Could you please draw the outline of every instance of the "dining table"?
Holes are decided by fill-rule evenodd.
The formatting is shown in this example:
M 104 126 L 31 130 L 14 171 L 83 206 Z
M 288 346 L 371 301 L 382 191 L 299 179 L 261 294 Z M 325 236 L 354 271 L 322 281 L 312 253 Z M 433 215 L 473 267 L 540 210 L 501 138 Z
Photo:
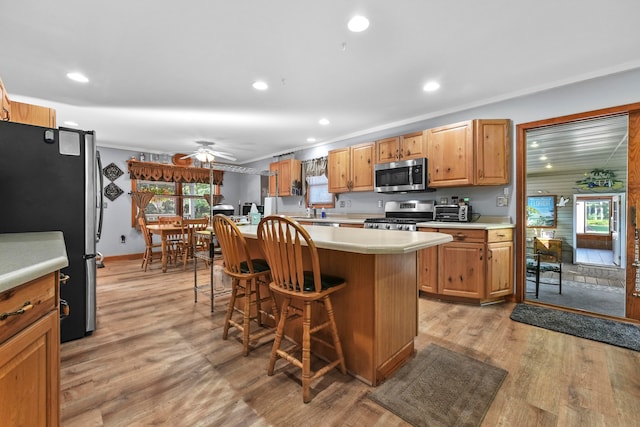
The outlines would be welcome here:
M 149 224 L 145 226 L 152 234 L 161 235 L 161 247 L 162 257 L 161 255 L 162 271 L 163 273 L 167 271 L 167 264 L 169 247 L 167 238 L 171 235 L 179 234 L 183 232 L 183 227 L 178 224 Z

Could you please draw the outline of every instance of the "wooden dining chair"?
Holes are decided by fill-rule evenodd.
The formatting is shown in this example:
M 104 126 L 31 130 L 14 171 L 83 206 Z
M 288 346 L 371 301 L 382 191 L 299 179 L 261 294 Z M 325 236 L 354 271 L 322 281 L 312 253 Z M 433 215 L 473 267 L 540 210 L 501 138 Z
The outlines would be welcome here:
M 177 215 L 173 216 L 158 216 L 158 224 L 169 224 L 178 226 L 182 229 L 174 234 L 168 235 L 166 240 L 168 249 L 168 256 L 176 266 L 178 257 L 184 257 L 184 252 L 188 245 L 188 237 L 186 234 L 183 217 Z
M 223 328 L 223 339 L 227 340 L 229 327 L 235 327 L 242 333 L 243 353 L 246 357 L 249 352 L 249 344 L 274 332 L 272 328 L 265 328 L 264 318 L 271 318 L 275 323 L 277 316 L 277 311 L 269 312 L 263 309 L 263 304 L 270 300 L 272 310 L 277 310 L 276 304 L 270 295 L 262 297 L 260 291 L 260 283 L 270 283 L 269 268 L 264 259 L 252 258 L 246 240 L 233 220 L 222 214 L 218 214 L 213 217 L 213 229 L 222 253 L 224 264 L 224 272 L 232 279 L 232 289 Z M 263 329 L 251 333 L 250 329 L 253 320 Z M 240 312 L 243 320 L 237 321 L 233 319 L 234 312 Z M 236 306 L 237 298 L 243 298 L 242 310 Z
M 156 243 L 153 242 L 152 235 L 150 231 L 146 227 L 146 222 L 144 218 L 140 217 L 139 216 L 138 221 L 141 232 L 144 238 L 146 247 L 145 246 L 145 251 L 143 256 L 141 268 L 143 268 L 146 273 L 148 265 L 152 262 L 154 253 L 155 253 L 161 257 L 161 250 L 159 251 L 154 252 L 154 249 L 160 248 L 161 249 L 162 245 L 160 242 Z
M 188 241 L 183 258 L 183 270 L 186 270 L 187 260 L 193 259 L 194 251 L 204 250 L 208 248 L 208 242 L 204 242 L 203 240 L 196 239 L 196 233 L 207 229 L 208 225 L 208 219 L 196 219 L 192 220 L 187 220 L 185 227 Z
M 330 295 L 346 286 L 346 282 L 341 278 L 322 274 L 320 270 L 319 256 L 315 244 L 307 232 L 297 221 L 285 216 L 267 216 L 258 224 L 257 237 L 271 271 L 270 291 L 284 298 L 279 313 L 279 320 L 269 362 L 268 375 L 273 375 L 276 361 L 280 357 L 302 370 L 302 396 L 305 403 L 310 402 L 310 383 L 339 365 L 341 373 L 346 374 L 345 362 L 332 307 Z M 311 372 L 311 344 L 312 340 L 334 350 L 336 359 L 329 362 L 315 372 Z M 302 339 L 291 348 L 280 349 L 285 332 L 287 321 L 302 317 Z M 329 342 L 326 337 L 315 336 L 317 332 L 328 328 Z M 316 305 L 324 309 L 326 316 L 311 310 Z M 303 264 L 308 259 L 308 270 Z M 295 357 L 301 349 L 301 358 Z

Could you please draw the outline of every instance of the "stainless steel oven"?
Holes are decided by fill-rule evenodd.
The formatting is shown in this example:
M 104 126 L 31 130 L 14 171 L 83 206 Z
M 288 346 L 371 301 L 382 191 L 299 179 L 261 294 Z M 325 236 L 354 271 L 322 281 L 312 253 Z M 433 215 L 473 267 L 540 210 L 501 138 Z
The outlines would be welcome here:
M 377 218 L 370 218 L 365 220 L 364 227 L 370 229 L 413 231 L 417 231 L 417 223 L 424 222 L 433 221 L 435 201 L 431 200 L 411 200 L 407 201 L 390 201 L 385 203 L 385 217 Z

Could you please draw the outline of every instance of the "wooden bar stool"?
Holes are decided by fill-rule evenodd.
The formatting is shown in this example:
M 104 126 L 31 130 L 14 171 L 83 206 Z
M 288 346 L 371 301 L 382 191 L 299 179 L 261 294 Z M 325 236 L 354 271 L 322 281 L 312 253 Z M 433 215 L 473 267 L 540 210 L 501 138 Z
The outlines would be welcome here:
M 257 231 L 257 236 L 270 268 L 272 280 L 269 286 L 272 293 L 281 295 L 284 299 L 279 314 L 279 318 L 269 364 L 268 375 L 273 375 L 276 360 L 281 357 L 302 370 L 302 389 L 303 400 L 306 404 L 311 400 L 310 391 L 310 383 L 339 365 L 341 373 L 346 374 L 346 367 L 329 294 L 344 288 L 347 283 L 341 278 L 321 274 L 318 253 L 315 245 L 308 233 L 298 222 L 286 216 L 268 216 L 260 222 Z M 334 350 L 337 358 L 315 372 L 311 371 L 311 340 Z M 280 349 L 287 321 L 302 316 L 302 340 L 291 348 Z M 312 308 L 316 303 L 324 307 L 328 319 L 317 325 L 312 325 L 312 318 L 316 322 L 319 316 L 312 316 Z M 326 328 L 330 331 L 331 342 L 313 334 Z M 303 264 L 304 252 L 311 264 L 311 270 L 305 272 Z M 294 356 L 301 349 L 301 358 Z
M 276 321 L 277 315 L 277 309 L 276 304 L 271 295 L 262 298 L 260 294 L 260 282 L 269 283 L 270 279 L 270 273 L 268 265 L 264 259 L 252 259 L 245 239 L 233 220 L 222 214 L 218 214 L 213 217 L 213 228 L 222 253 L 224 264 L 224 272 L 232 278 L 232 289 L 223 329 L 223 339 L 227 340 L 229 328 L 233 326 L 240 330 L 242 334 L 243 349 L 244 355 L 248 355 L 250 342 L 257 340 L 274 332 L 272 328 L 266 328 L 250 334 L 250 324 L 253 319 L 260 327 L 264 327 L 263 322 L 264 317 L 270 318 Z M 267 300 L 271 300 L 274 314 L 270 313 L 261 307 Z M 242 322 L 237 322 L 232 318 L 235 311 L 242 312 Z M 236 307 L 236 298 L 245 298 L 242 311 Z

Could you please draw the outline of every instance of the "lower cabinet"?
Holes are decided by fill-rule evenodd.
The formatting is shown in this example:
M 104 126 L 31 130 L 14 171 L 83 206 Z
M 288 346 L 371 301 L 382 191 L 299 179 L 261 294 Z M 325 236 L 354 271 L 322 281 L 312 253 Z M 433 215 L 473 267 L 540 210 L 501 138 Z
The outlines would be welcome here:
M 494 229 L 490 230 L 472 229 L 437 229 L 425 228 L 421 231 L 436 231 L 452 235 L 454 241 L 438 246 L 421 250 L 418 257 L 419 275 L 418 290 L 426 293 L 473 300 L 481 302 L 500 298 L 513 292 L 513 229 Z
M 0 294 L 0 313 L 12 313 L 25 306 L 22 314 L 11 315 L 0 320 L 0 403 L 2 415 L 2 425 L 15 426 L 59 426 L 59 401 L 60 349 L 59 326 L 60 318 L 56 306 L 58 273 L 55 272 Z M 26 309 L 28 303 L 31 308 Z

